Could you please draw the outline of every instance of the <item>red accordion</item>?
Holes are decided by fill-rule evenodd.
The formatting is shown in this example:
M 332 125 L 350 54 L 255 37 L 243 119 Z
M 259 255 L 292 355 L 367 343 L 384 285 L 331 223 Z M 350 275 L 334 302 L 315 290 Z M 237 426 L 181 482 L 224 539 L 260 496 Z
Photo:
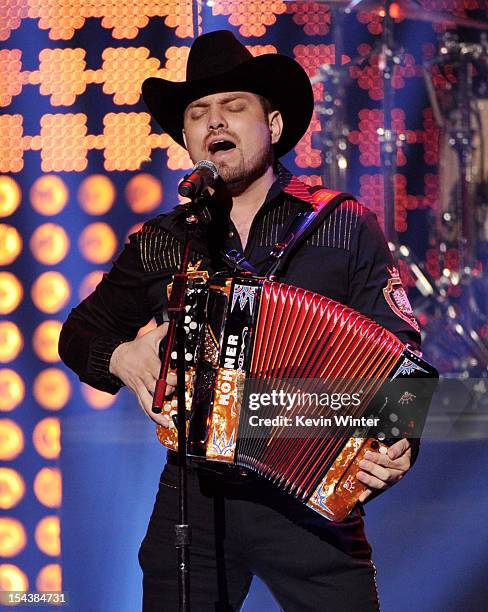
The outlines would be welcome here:
M 341 520 L 347 516 L 367 488 L 355 478 L 365 451 L 372 449 L 384 452 L 394 438 L 419 436 L 422 429 L 437 376 L 436 370 L 412 352 L 393 334 L 354 310 L 316 293 L 285 284 L 245 275 L 229 278 L 217 275 L 209 283 L 203 272 L 192 273 L 186 308 L 187 362 L 188 455 L 201 460 L 229 464 L 251 471 L 331 520 Z M 176 429 L 157 426 L 159 440 L 173 451 L 177 446 Z M 167 401 L 163 410 L 171 415 L 176 413 L 175 402 Z

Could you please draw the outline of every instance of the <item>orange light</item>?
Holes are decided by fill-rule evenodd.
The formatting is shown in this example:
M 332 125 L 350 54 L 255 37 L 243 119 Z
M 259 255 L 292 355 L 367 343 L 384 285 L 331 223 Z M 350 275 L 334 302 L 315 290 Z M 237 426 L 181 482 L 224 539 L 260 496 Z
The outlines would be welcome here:
M 44 48 L 39 55 L 39 79 L 41 95 L 50 95 L 50 106 L 70 106 L 74 104 L 76 97 L 86 91 L 85 60 L 86 51 L 80 48 L 72 49 L 68 48 L 64 49 L 58 48 L 52 49 Z
M 82 394 L 87 402 L 92 408 L 97 409 L 105 409 L 110 407 L 115 402 L 116 398 L 114 395 L 104 392 L 89 386 L 85 384 L 82 384 L 81 387 Z
M 4 467 L 0 467 L 0 508 L 4 510 L 10 509 L 17 505 L 25 494 L 25 485 L 22 477 L 19 472 L 13 469 Z
M 402 17 L 401 8 L 397 3 L 392 3 L 389 9 L 389 13 L 391 17 L 397 19 Z
M 150 159 L 151 151 L 151 145 L 150 136 L 151 132 L 150 117 L 149 113 L 110 113 L 106 114 L 103 120 L 104 127 L 103 134 L 105 147 L 104 152 L 105 161 L 104 166 L 106 171 L 123 170 L 138 170 L 142 163 Z
M 6 217 L 14 213 L 20 204 L 22 195 L 21 190 L 17 182 L 9 176 L 2 175 L 0 178 L 0 217 Z
M 41 167 L 44 172 L 52 172 L 71 171 L 80 172 L 86 169 L 88 163 L 87 158 L 88 145 L 86 140 L 87 132 L 87 116 L 82 113 L 62 113 L 58 114 L 47 114 L 42 116 L 40 121 L 41 127 L 40 131 L 41 147 Z
M 15 227 L 5 224 L 0 224 L 0 265 L 9 265 L 15 261 L 22 250 L 22 244 L 23 242 L 20 234 Z
M 193 164 L 186 149 L 175 143 L 173 143 L 168 147 L 167 152 L 168 159 L 167 163 L 167 167 L 171 170 L 185 170 L 191 168 Z
M 6 461 L 14 460 L 24 449 L 24 436 L 21 428 L 17 424 L 16 422 L 10 419 L 0 419 L 0 460 Z
M 47 591 L 50 592 L 58 592 L 62 590 L 62 579 L 61 566 L 58 564 L 50 564 L 43 567 L 39 573 L 36 580 L 36 587 L 39 592 Z
M 116 105 L 134 104 L 139 101 L 142 81 L 146 78 L 152 76 L 157 76 L 160 63 L 157 58 L 149 58 L 150 50 L 144 47 L 120 47 L 114 48 L 110 47 L 103 50 L 103 61 L 102 71 L 104 75 L 104 81 L 103 90 L 105 94 L 114 94 L 113 100 Z
M 88 274 L 83 280 L 80 285 L 79 290 L 79 297 L 82 301 L 92 293 L 103 278 L 104 272 L 100 270 L 96 270 Z
M 229 21 L 234 26 L 239 26 L 239 32 L 241 36 L 248 37 L 254 36 L 259 37 L 265 35 L 267 27 L 276 23 L 276 15 L 282 14 L 287 11 L 287 4 L 281 0 L 263 0 L 259 3 L 249 2 L 235 2 L 235 0 L 212 0 L 212 14 L 216 16 L 219 15 L 225 15 L 230 16 Z
M 61 322 L 54 320 L 48 320 L 40 324 L 36 329 L 33 336 L 33 347 L 36 354 L 41 360 L 48 362 L 56 362 L 60 360 L 58 352 L 58 343 L 60 331 L 62 326 Z
M 30 248 L 35 258 L 40 262 L 46 265 L 55 265 L 64 259 L 70 247 L 70 242 L 67 234 L 63 227 L 57 224 L 51 223 L 45 223 L 38 227 L 33 233 L 30 242 Z
M 66 405 L 71 395 L 71 386 L 67 375 L 61 370 L 57 368 L 47 368 L 38 374 L 34 381 L 33 388 L 33 394 L 36 401 L 44 408 L 50 410 L 60 410 Z
M 35 427 L 33 433 L 33 440 L 34 446 L 39 454 L 46 459 L 55 459 L 59 458 L 61 448 L 60 439 L 60 423 L 58 418 L 52 417 L 47 417 L 40 421 Z
M 0 132 L 3 136 L 0 140 L 0 172 L 20 172 L 24 166 L 23 155 L 23 116 L 19 114 L 14 115 L 0 114 Z
M 302 26 L 305 33 L 310 36 L 320 35 L 323 36 L 329 32 L 331 20 L 331 9 L 329 5 L 315 2 L 292 2 L 287 4 L 287 12 L 292 14 L 294 22 Z
M 126 187 L 125 192 L 125 196 L 131 210 L 136 213 L 141 214 L 153 211 L 161 204 L 163 197 L 163 190 L 161 182 L 150 174 L 142 173 L 131 178 Z
M 36 476 L 34 482 L 34 492 L 38 500 L 47 507 L 54 508 L 60 507 L 62 499 L 62 483 L 61 474 L 58 468 L 53 468 L 45 467 L 40 470 Z
M 31 294 L 34 305 L 43 312 L 52 314 L 58 311 L 64 307 L 70 298 L 71 293 L 69 284 L 64 276 L 58 272 L 50 271 L 42 274 L 37 278 L 32 287 Z
M 0 272 L 0 314 L 4 315 L 10 313 L 16 309 L 20 303 L 23 297 L 23 288 L 16 276 L 8 272 Z
M 6 368 L 0 369 L 0 411 L 6 412 L 11 411 L 17 407 L 23 400 L 25 393 L 25 388 L 22 378 L 13 370 Z
M 11 564 L 0 564 L 0 591 L 28 591 L 28 580 L 26 575 L 18 566 Z
M 23 348 L 23 337 L 17 325 L 10 321 L 0 322 L 0 363 L 6 363 L 15 359 Z
M 43 175 L 34 182 L 30 191 L 30 198 L 32 206 L 36 211 L 43 215 L 54 215 L 60 212 L 65 206 L 69 197 L 68 189 L 62 179 L 55 175 Z
M 61 553 L 60 530 L 60 522 L 58 517 L 54 515 L 49 515 L 40 520 L 35 529 L 35 541 L 40 550 L 44 553 L 51 556 L 59 556 Z
M 112 206 L 116 196 L 116 190 L 111 180 L 105 175 L 97 174 L 86 177 L 81 183 L 78 192 L 78 199 L 83 210 L 89 214 L 94 215 L 100 215 L 106 213 Z
M 110 260 L 113 256 L 117 247 L 117 239 L 113 230 L 107 223 L 97 222 L 89 225 L 82 231 L 78 243 L 79 248 L 83 256 L 89 261 L 98 264 L 105 263 Z
M 27 542 L 27 538 L 25 530 L 21 522 L 16 519 L 8 517 L 0 517 L 0 557 L 12 557 L 18 555 L 25 547 Z
M 190 49 L 188 46 L 172 46 L 167 48 L 165 52 L 166 62 L 164 67 L 160 72 L 160 77 L 168 80 L 180 82 L 185 80 L 186 70 L 186 65 Z

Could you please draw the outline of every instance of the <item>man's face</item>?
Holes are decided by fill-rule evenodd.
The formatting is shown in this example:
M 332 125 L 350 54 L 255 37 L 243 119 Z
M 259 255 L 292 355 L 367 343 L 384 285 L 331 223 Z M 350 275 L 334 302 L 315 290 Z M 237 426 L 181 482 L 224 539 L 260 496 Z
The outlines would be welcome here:
M 226 92 L 209 95 L 194 101 L 186 108 L 184 116 L 184 138 L 191 159 L 195 163 L 203 159 L 211 160 L 217 167 L 221 178 L 229 187 L 251 183 L 262 175 L 273 162 L 273 152 L 272 145 L 276 143 L 281 135 L 282 122 L 279 110 L 266 114 L 257 95 L 247 92 Z

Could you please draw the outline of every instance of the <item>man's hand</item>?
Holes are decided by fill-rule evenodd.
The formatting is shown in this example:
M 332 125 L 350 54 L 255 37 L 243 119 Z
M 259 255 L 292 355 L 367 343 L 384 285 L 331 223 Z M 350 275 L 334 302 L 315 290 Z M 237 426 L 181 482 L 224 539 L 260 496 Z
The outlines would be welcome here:
M 113 352 L 110 360 L 109 371 L 123 381 L 126 386 L 135 394 L 141 407 L 148 416 L 155 422 L 166 427 L 171 426 L 168 417 L 161 414 L 152 413 L 152 404 L 155 385 L 159 375 L 161 364 L 159 357 L 159 346 L 162 339 L 167 335 L 168 323 L 164 324 L 133 340 L 119 345 Z M 175 374 L 169 374 L 167 380 L 166 395 L 171 395 L 176 385 L 176 378 Z
M 387 453 L 383 454 L 378 452 L 367 451 L 363 460 L 359 464 L 363 471 L 357 473 L 358 480 L 369 487 L 369 490 L 362 494 L 360 501 L 364 501 L 370 495 L 373 490 L 383 490 L 399 481 L 409 469 L 411 465 L 411 448 L 408 439 L 401 439 L 388 448 Z

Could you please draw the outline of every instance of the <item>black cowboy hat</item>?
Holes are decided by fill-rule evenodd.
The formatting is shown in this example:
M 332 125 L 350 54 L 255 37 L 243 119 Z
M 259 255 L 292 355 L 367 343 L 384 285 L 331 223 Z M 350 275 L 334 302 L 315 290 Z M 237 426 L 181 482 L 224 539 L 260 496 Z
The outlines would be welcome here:
M 211 94 L 229 91 L 244 91 L 261 95 L 270 101 L 274 109 L 280 110 L 284 126 L 280 140 L 275 146 L 276 157 L 280 157 L 293 148 L 304 134 L 310 122 L 313 110 L 313 94 L 310 81 L 304 70 L 295 60 L 281 54 L 265 54 L 255 58 L 235 37 L 230 31 L 222 30 L 202 35 L 195 39 L 189 54 L 186 73 L 186 82 L 174 82 L 152 76 L 144 81 L 142 87 L 142 96 L 151 113 L 163 129 L 177 142 L 184 147 L 182 132 L 184 110 L 192 101 Z

